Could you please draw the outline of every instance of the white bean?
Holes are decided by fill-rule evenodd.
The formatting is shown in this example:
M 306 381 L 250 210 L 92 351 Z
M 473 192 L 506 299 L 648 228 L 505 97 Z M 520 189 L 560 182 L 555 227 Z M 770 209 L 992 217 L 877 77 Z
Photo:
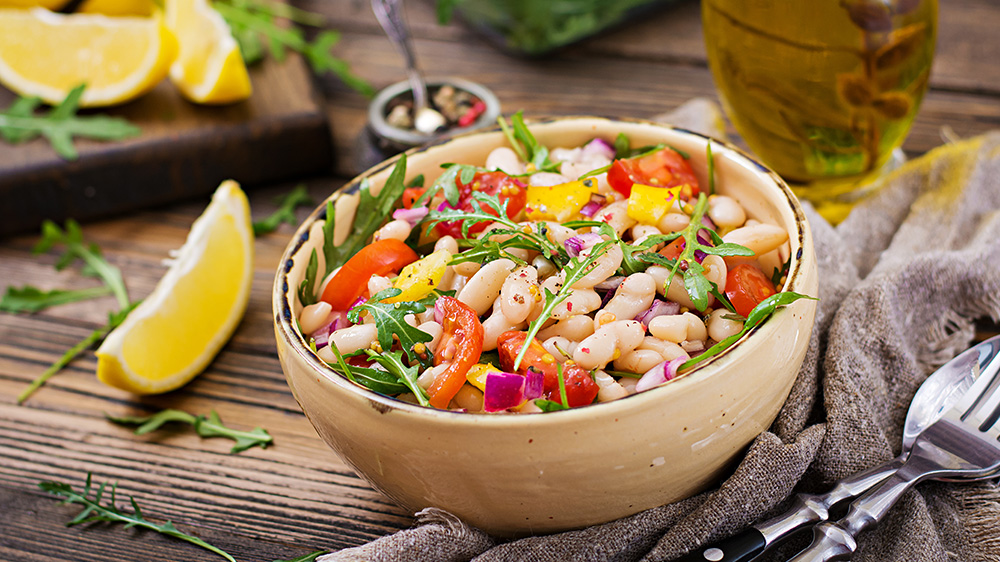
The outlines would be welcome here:
M 515 268 L 515 263 L 508 259 L 499 259 L 486 264 L 471 278 L 457 295 L 457 299 L 470 307 L 480 316 L 490 309 L 494 301 L 499 295 L 501 287 L 508 273 Z
M 300 313 L 299 318 L 299 325 L 303 335 L 307 335 L 311 334 L 324 326 L 332 310 L 332 306 L 324 301 L 321 301 L 314 304 L 304 307 Z
M 688 324 L 687 336 L 686 341 L 690 342 L 707 340 L 708 335 L 707 328 L 703 320 L 699 317 L 689 312 L 687 312 L 680 315 L 687 320 Z
M 526 319 L 534 307 L 536 302 L 534 298 L 538 294 L 538 277 L 537 270 L 531 266 L 524 266 L 516 269 L 507 276 L 502 286 L 499 299 L 503 315 L 512 323 L 519 323 Z
M 720 293 L 724 293 L 726 287 L 727 271 L 727 267 L 723 258 L 719 256 L 710 254 L 705 257 L 702 263 L 706 270 L 704 274 L 705 278 L 716 285 Z
M 368 348 L 376 341 L 377 331 L 375 324 L 357 324 L 331 333 L 330 339 L 337 347 L 342 354 L 347 354 L 364 349 Z M 335 363 L 336 359 L 329 345 L 319 350 L 319 356 L 325 361 L 329 363 Z
M 411 225 L 406 220 L 396 219 L 388 223 L 379 229 L 374 235 L 373 240 L 394 239 L 404 242 L 409 236 L 412 229 Z
M 656 287 L 657 293 L 666 296 L 668 300 L 678 303 L 683 307 L 691 309 L 695 308 L 684 285 L 682 276 L 678 273 L 673 276 L 668 287 L 666 285 L 667 278 L 670 273 L 670 269 L 662 266 L 652 266 L 647 268 L 645 273 L 653 277 Z
M 778 248 L 788 240 L 788 233 L 784 229 L 774 225 L 763 223 L 740 227 L 723 236 L 723 241 L 738 244 L 746 247 L 753 251 L 755 255 L 760 256 Z
M 605 206 L 596 213 L 594 218 L 607 223 L 616 231 L 619 236 L 627 229 L 636 224 L 636 220 L 627 215 L 627 210 L 628 200 L 624 199 L 620 201 L 616 201 Z
M 552 261 L 540 255 L 532 259 L 532 266 L 536 269 L 538 278 L 546 278 L 554 274 L 558 271 L 555 265 Z
M 661 340 L 678 344 L 687 340 L 688 323 L 687 319 L 682 315 L 666 315 L 653 318 L 648 324 L 648 328 L 651 335 Z
M 464 384 L 452 399 L 452 403 L 459 408 L 471 412 L 480 412 L 483 410 L 484 398 L 482 391 L 469 384 Z
M 574 289 L 589 289 L 613 275 L 616 270 L 620 267 L 623 257 L 623 253 L 620 247 L 616 244 L 612 244 L 606 247 L 602 254 L 595 259 L 594 264 L 582 278 L 571 286 Z M 589 255 L 592 249 L 588 249 L 581 252 L 581 256 L 585 254 Z
M 672 212 L 668 212 L 658 221 L 657 226 L 660 231 L 664 233 L 671 233 L 680 231 L 686 228 L 690 223 L 690 217 L 684 213 Z
M 502 311 L 500 298 L 494 301 L 492 313 L 482 323 L 484 332 L 483 351 L 489 351 L 497 348 L 497 340 L 499 336 L 505 332 L 512 330 L 522 330 L 525 326 L 524 321 L 511 322 Z
M 594 380 L 598 386 L 599 390 L 597 397 L 597 402 L 606 402 L 622 398 L 629 394 L 615 379 L 603 371 L 598 370 L 594 374 Z
M 546 187 L 559 185 L 567 183 L 571 180 L 560 174 L 552 172 L 538 172 L 528 177 L 529 185 L 533 186 Z
M 647 336 L 637 349 L 646 349 L 655 351 L 661 356 L 662 360 L 669 361 L 679 357 L 689 358 L 688 354 L 679 344 L 651 336 Z
M 546 289 L 552 293 L 556 294 L 562 287 L 563 276 L 562 271 L 549 277 L 542 281 L 539 287 L 539 294 L 544 295 Z M 528 317 L 528 321 L 534 321 L 540 314 L 544 306 L 544 298 L 536 300 L 535 305 Z
M 662 234 L 662 232 L 655 226 L 643 224 L 640 223 L 632 227 L 631 230 L 632 239 L 637 243 L 645 238 L 649 236 Z
M 633 350 L 641 343 L 644 336 L 644 330 L 639 322 L 628 320 L 613 322 L 602 327 L 593 334 L 582 341 L 574 352 L 572 359 L 586 369 L 602 368 L 609 362 L 616 358 L 616 354 L 620 356 Z
M 721 308 L 713 311 L 710 316 L 707 323 L 707 334 L 712 340 L 719 341 L 738 333 L 743 329 L 743 323 L 725 318 L 726 316 L 730 314 L 728 310 Z
M 579 233 L 556 222 L 550 222 L 545 222 L 546 234 L 550 241 L 561 246 L 563 246 L 566 240 L 575 236 Z
M 419 324 L 418 329 L 428 334 L 433 338 L 430 341 L 425 343 L 425 346 L 433 353 L 436 349 L 441 339 L 443 332 L 443 326 L 436 321 L 430 320 Z
M 520 175 L 525 173 L 525 165 L 511 148 L 505 147 L 499 147 L 490 152 L 486 160 L 485 167 L 490 170 L 498 169 L 510 175 Z
M 443 373 L 447 368 L 447 364 L 441 364 L 425 370 L 417 379 L 417 385 L 426 390 L 429 389 L 432 384 L 439 374 Z
M 595 291 L 591 289 L 575 289 L 569 294 L 568 298 L 554 308 L 550 317 L 559 320 L 582 314 L 589 314 L 600 307 L 602 300 L 601 296 Z
M 458 253 L 459 249 L 457 242 L 452 236 L 446 235 L 437 240 L 434 245 L 434 251 L 438 251 L 443 249 L 448 251 L 453 254 Z
M 581 341 L 585 338 L 594 333 L 595 329 L 594 324 L 588 316 L 584 315 L 580 315 L 567 318 L 558 322 L 552 326 L 538 332 L 539 338 L 544 339 L 561 336 L 577 342 Z
M 643 374 L 664 360 L 660 354 L 653 350 L 638 348 L 614 360 L 613 364 L 616 370 Z
M 656 284 L 654 278 L 650 275 L 640 272 L 626 277 L 606 306 L 595 315 L 595 328 L 610 321 L 631 319 L 650 307 L 656 295 Z
M 368 290 L 370 295 L 374 295 L 381 291 L 392 287 L 392 284 L 388 278 L 378 275 L 372 275 L 367 284 Z
M 589 159 L 579 162 L 563 162 L 560 168 L 560 172 L 562 175 L 575 180 L 587 173 L 610 164 L 612 162 L 602 159 Z
M 635 389 L 639 379 L 635 378 L 627 377 L 623 377 L 618 380 L 618 384 L 626 391 L 629 396 L 636 393 Z
M 719 227 L 725 229 L 732 229 L 742 226 L 746 220 L 746 215 L 742 206 L 734 199 L 728 196 L 722 195 L 713 195 L 709 197 L 709 207 L 708 214 L 712 221 Z
M 573 354 L 577 345 L 577 341 L 572 341 L 562 336 L 554 336 L 543 341 L 542 345 L 545 350 L 552 354 L 555 359 L 561 363 L 572 358 Z
M 457 275 L 468 278 L 473 276 L 480 270 L 481 266 L 479 263 L 472 261 L 468 262 L 464 262 L 456 264 L 452 267 Z

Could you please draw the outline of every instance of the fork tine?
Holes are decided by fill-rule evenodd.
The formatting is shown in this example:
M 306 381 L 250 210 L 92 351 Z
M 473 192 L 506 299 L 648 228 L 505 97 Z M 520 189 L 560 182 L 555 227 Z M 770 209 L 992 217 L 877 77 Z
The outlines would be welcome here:
M 973 383 L 960 397 L 949 410 L 958 416 L 961 421 L 964 421 L 974 409 L 976 405 L 980 402 L 980 398 L 987 390 L 992 381 L 992 377 L 987 376 L 992 369 L 992 365 L 989 365 L 986 373 L 981 372 L 981 364 L 978 362 L 974 362 L 971 367 L 977 372 L 977 377 Z
M 992 361 L 980 375 L 968 394 L 974 396 L 974 401 L 970 407 L 961 417 L 962 421 L 974 423 L 978 422 L 981 431 L 986 431 L 996 420 L 997 408 L 1000 403 L 1000 361 Z M 979 386 L 980 381 L 988 381 L 988 386 L 977 394 L 972 394 L 972 390 Z

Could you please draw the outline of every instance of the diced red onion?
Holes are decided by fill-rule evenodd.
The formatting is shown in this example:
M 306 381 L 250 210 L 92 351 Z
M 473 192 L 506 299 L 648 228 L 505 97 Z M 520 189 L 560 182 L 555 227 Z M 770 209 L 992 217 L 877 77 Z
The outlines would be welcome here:
M 665 361 L 658 364 L 645 373 L 636 384 L 635 388 L 636 392 L 642 392 L 655 387 L 676 377 L 678 368 L 689 358 L 682 356 L 669 361 Z
M 705 258 L 708 254 L 701 250 L 696 249 L 694 252 L 694 256 L 696 260 L 698 263 L 702 263 Z
M 598 233 L 583 233 L 568 239 L 563 243 L 570 257 L 578 257 L 583 250 L 593 247 L 604 239 Z
M 587 217 L 593 217 L 605 204 L 607 198 L 603 195 L 595 193 L 591 195 L 590 200 L 580 209 L 580 214 Z
M 348 307 L 348 311 L 367 302 L 368 299 L 365 297 L 359 297 Z
M 598 155 L 609 160 L 615 159 L 616 152 L 612 144 L 602 138 L 597 137 L 586 144 L 583 148 L 582 153 L 590 155 Z
M 665 301 L 659 299 L 655 299 L 650 307 L 635 317 L 634 320 L 638 321 L 644 326 L 648 326 L 650 321 L 655 317 L 669 315 L 675 315 L 680 313 L 680 306 L 678 303 Z
M 422 206 L 409 209 L 401 208 L 394 211 L 392 215 L 394 219 L 401 220 L 405 220 L 412 227 L 414 227 L 428 214 L 429 210 L 426 206 Z
M 607 290 L 609 291 L 617 289 L 621 285 L 625 278 L 624 276 L 613 276 L 608 278 L 594 286 L 595 289 L 600 290 Z
M 525 400 L 533 400 L 541 397 L 542 395 L 544 384 L 544 375 L 540 372 L 530 368 L 525 376 L 524 397 Z
M 439 299 L 435 302 L 434 311 L 434 321 L 439 324 L 443 325 L 444 313 L 440 305 L 442 301 Z
M 704 214 L 701 219 L 702 225 L 711 230 L 715 231 L 719 230 L 717 226 L 707 214 Z
M 327 324 L 322 327 L 312 334 L 317 350 L 327 346 L 329 342 L 329 335 L 331 331 L 331 324 Z
M 525 395 L 526 377 L 516 373 L 498 372 L 489 372 L 486 378 L 484 394 L 484 410 L 488 412 L 498 412 L 519 406 L 525 401 Z

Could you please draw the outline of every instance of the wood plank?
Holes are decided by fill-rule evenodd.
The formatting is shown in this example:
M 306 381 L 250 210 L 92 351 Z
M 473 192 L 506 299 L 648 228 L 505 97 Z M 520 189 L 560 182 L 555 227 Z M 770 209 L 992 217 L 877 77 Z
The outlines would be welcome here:
M 5 145 L 0 152 L 0 236 L 32 230 L 45 218 L 61 221 L 71 216 L 80 220 L 104 217 L 209 193 L 223 180 L 231 177 L 250 187 L 329 171 L 332 161 L 329 127 L 312 88 L 309 70 L 299 56 L 289 56 L 282 64 L 270 60 L 250 70 L 254 93 L 248 101 L 224 107 L 197 106 L 184 100 L 169 83 L 163 83 L 148 94 L 128 104 L 106 110 L 108 114 L 125 117 L 142 128 L 141 136 L 115 143 L 78 140 L 79 161 L 62 160 L 41 138 L 16 146 Z M 0 88 L 0 107 L 7 107 L 15 97 L 11 92 Z

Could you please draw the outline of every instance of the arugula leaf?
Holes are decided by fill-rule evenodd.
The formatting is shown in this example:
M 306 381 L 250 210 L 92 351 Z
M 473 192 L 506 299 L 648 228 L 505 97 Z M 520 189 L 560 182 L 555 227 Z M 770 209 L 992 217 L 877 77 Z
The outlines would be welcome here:
M 478 169 L 474 166 L 461 164 L 448 164 L 445 172 L 441 174 L 429 190 L 417 201 L 429 200 L 434 193 L 443 192 L 446 200 L 450 205 L 456 205 L 460 198 L 460 190 L 457 184 L 459 180 L 465 185 L 473 181 L 474 175 Z
M 392 374 L 414 394 L 417 399 L 419 404 L 423 406 L 429 406 L 429 398 L 423 388 L 418 384 L 417 379 L 420 370 L 417 364 L 410 366 L 406 365 L 402 359 L 403 351 L 397 351 L 380 353 L 370 350 L 365 350 L 368 356 Z
M 423 174 L 419 174 L 413 178 L 408 182 L 406 183 L 406 187 L 409 188 L 419 187 L 423 187 L 425 182 L 425 177 Z
M 757 305 L 748 316 L 741 331 L 726 338 L 712 346 L 707 350 L 697 356 L 686 361 L 679 367 L 679 371 L 692 367 L 703 361 L 720 353 L 737 341 L 744 335 L 772 315 L 778 308 L 786 306 L 800 299 L 819 300 L 813 297 L 793 292 L 784 292 L 774 294 L 766 298 Z
M 616 159 L 627 158 L 630 152 L 630 139 L 623 133 L 619 133 L 614 141 L 615 157 Z
M 559 164 L 551 161 L 548 148 L 538 142 L 523 121 L 523 111 L 519 111 L 512 116 L 510 126 L 502 116 L 498 117 L 498 123 L 509 144 L 521 160 L 528 163 L 528 173 L 543 171 L 558 171 Z
M 332 54 L 331 49 L 339 42 L 340 33 L 328 30 L 321 31 L 312 42 L 307 41 L 304 31 L 295 26 L 281 26 L 274 20 L 278 17 L 313 26 L 323 25 L 324 19 L 321 15 L 273 2 L 258 0 L 217 0 L 212 3 L 213 8 L 223 16 L 239 43 L 241 51 L 248 65 L 260 61 L 264 55 L 263 41 L 267 41 L 272 57 L 279 61 L 284 59 L 286 49 L 290 49 L 303 55 L 316 73 L 332 72 L 346 85 L 368 97 L 374 96 L 375 91 L 371 84 L 353 73 L 348 63 Z
M 533 403 L 543 411 L 541 412 L 551 412 L 570 409 L 561 403 L 546 399 L 536 399 Z
M 709 182 L 708 191 L 709 195 L 715 195 L 715 176 L 714 159 L 711 140 L 709 140 L 706 147 L 707 167 L 707 171 Z
M 73 138 L 78 137 L 99 140 L 120 140 L 139 135 L 142 130 L 124 119 L 105 115 L 81 116 L 76 115 L 85 86 L 81 84 L 69 92 L 63 102 L 45 115 L 37 115 L 33 112 L 41 103 L 37 98 L 23 98 L 16 101 L 6 111 L 0 112 L 0 137 L 10 143 L 20 143 L 42 136 L 48 141 L 59 156 L 67 160 L 76 160 L 79 156 L 73 144 Z
M 313 562 L 320 556 L 326 555 L 331 553 L 331 551 L 322 550 L 318 550 L 307 554 L 293 559 L 285 560 L 275 560 L 272 562 Z
M 597 259 L 606 252 L 608 247 L 615 241 L 604 241 L 593 246 L 589 254 L 569 260 L 563 271 L 565 277 L 562 285 L 557 293 L 552 293 L 548 288 L 544 289 L 544 305 L 538 317 L 529 324 L 525 342 L 515 359 L 513 366 L 513 372 L 517 370 L 530 344 L 542 326 L 549 318 L 556 307 L 567 299 L 573 293 L 571 286 L 584 277 L 595 265 Z
M 363 180 L 359 192 L 359 201 L 350 233 L 341 245 L 333 245 L 333 233 L 335 226 L 335 214 L 332 203 L 328 201 L 326 223 L 324 230 L 324 252 L 326 256 L 326 274 L 345 263 L 348 259 L 363 248 L 392 212 L 395 202 L 402 196 L 405 186 L 406 155 L 402 154 L 378 195 L 372 197 L 367 179 Z
M 318 258 L 316 250 L 314 248 L 311 253 L 304 277 L 298 288 L 298 297 L 303 307 L 308 306 L 317 302 L 317 297 L 314 292 L 316 285 L 318 269 Z
M 366 312 L 370 313 L 374 319 L 377 330 L 379 344 L 386 353 L 397 339 L 409 359 L 413 363 L 421 362 L 427 364 L 430 356 L 429 350 L 425 350 L 422 358 L 414 349 L 417 343 L 428 343 L 433 339 L 431 335 L 407 323 L 404 318 L 406 314 L 418 314 L 424 312 L 427 308 L 424 302 L 416 301 L 388 303 L 383 301 L 403 293 L 399 288 L 389 288 L 377 293 L 364 303 L 355 307 L 348 312 L 348 318 L 351 322 L 359 323 L 361 313 Z
M 120 425 L 139 425 L 134 434 L 143 435 L 158 430 L 166 423 L 175 422 L 185 423 L 192 425 L 197 434 L 203 438 L 212 437 L 224 437 L 236 441 L 229 453 L 238 453 L 256 446 L 265 448 L 274 441 L 265 429 L 258 427 L 249 432 L 239 431 L 225 426 L 218 415 L 213 409 L 207 417 L 202 415 L 196 416 L 180 410 L 172 409 L 165 409 L 155 414 L 147 416 L 130 416 L 116 417 L 105 414 L 107 420 Z
M 111 290 L 108 286 L 103 286 L 74 290 L 66 290 L 56 289 L 44 291 L 29 285 L 18 288 L 10 285 L 0 301 L 0 311 L 13 312 L 26 312 L 35 313 L 50 307 L 94 298 L 110 294 Z
M 106 261 L 97 246 L 93 244 L 88 245 L 83 241 L 82 230 L 76 221 L 69 219 L 66 223 L 66 231 L 61 230 L 53 221 L 45 221 L 42 225 L 42 237 L 33 250 L 34 255 L 46 252 L 56 245 L 61 244 L 66 246 L 66 250 L 60 257 L 55 265 L 57 270 L 62 270 L 76 259 L 82 260 L 86 267 L 85 273 L 89 273 L 100 277 L 111 290 L 122 308 L 129 308 L 130 302 L 125 284 L 120 270 Z
M 64 504 L 79 504 L 85 507 L 75 518 L 68 522 L 67 526 L 93 522 L 123 523 L 125 529 L 136 527 L 147 529 L 191 543 L 221 556 L 230 562 L 236 562 L 234 558 L 226 552 L 194 536 L 181 532 L 169 520 L 162 524 L 155 524 L 145 519 L 135 499 L 131 495 L 129 498 L 134 514 L 128 514 L 121 511 L 116 504 L 117 484 L 110 486 L 110 499 L 107 505 L 101 504 L 107 483 L 101 483 L 91 499 L 92 474 L 88 472 L 86 483 L 82 493 L 77 492 L 68 484 L 53 481 L 41 482 L 37 485 L 42 491 L 65 499 Z
M 298 222 L 294 211 L 299 207 L 304 206 L 311 206 L 313 202 L 304 183 L 299 185 L 286 195 L 278 198 L 279 208 L 273 213 L 265 219 L 253 223 L 254 236 L 258 236 L 275 231 L 281 223 L 286 223 L 294 227 Z

